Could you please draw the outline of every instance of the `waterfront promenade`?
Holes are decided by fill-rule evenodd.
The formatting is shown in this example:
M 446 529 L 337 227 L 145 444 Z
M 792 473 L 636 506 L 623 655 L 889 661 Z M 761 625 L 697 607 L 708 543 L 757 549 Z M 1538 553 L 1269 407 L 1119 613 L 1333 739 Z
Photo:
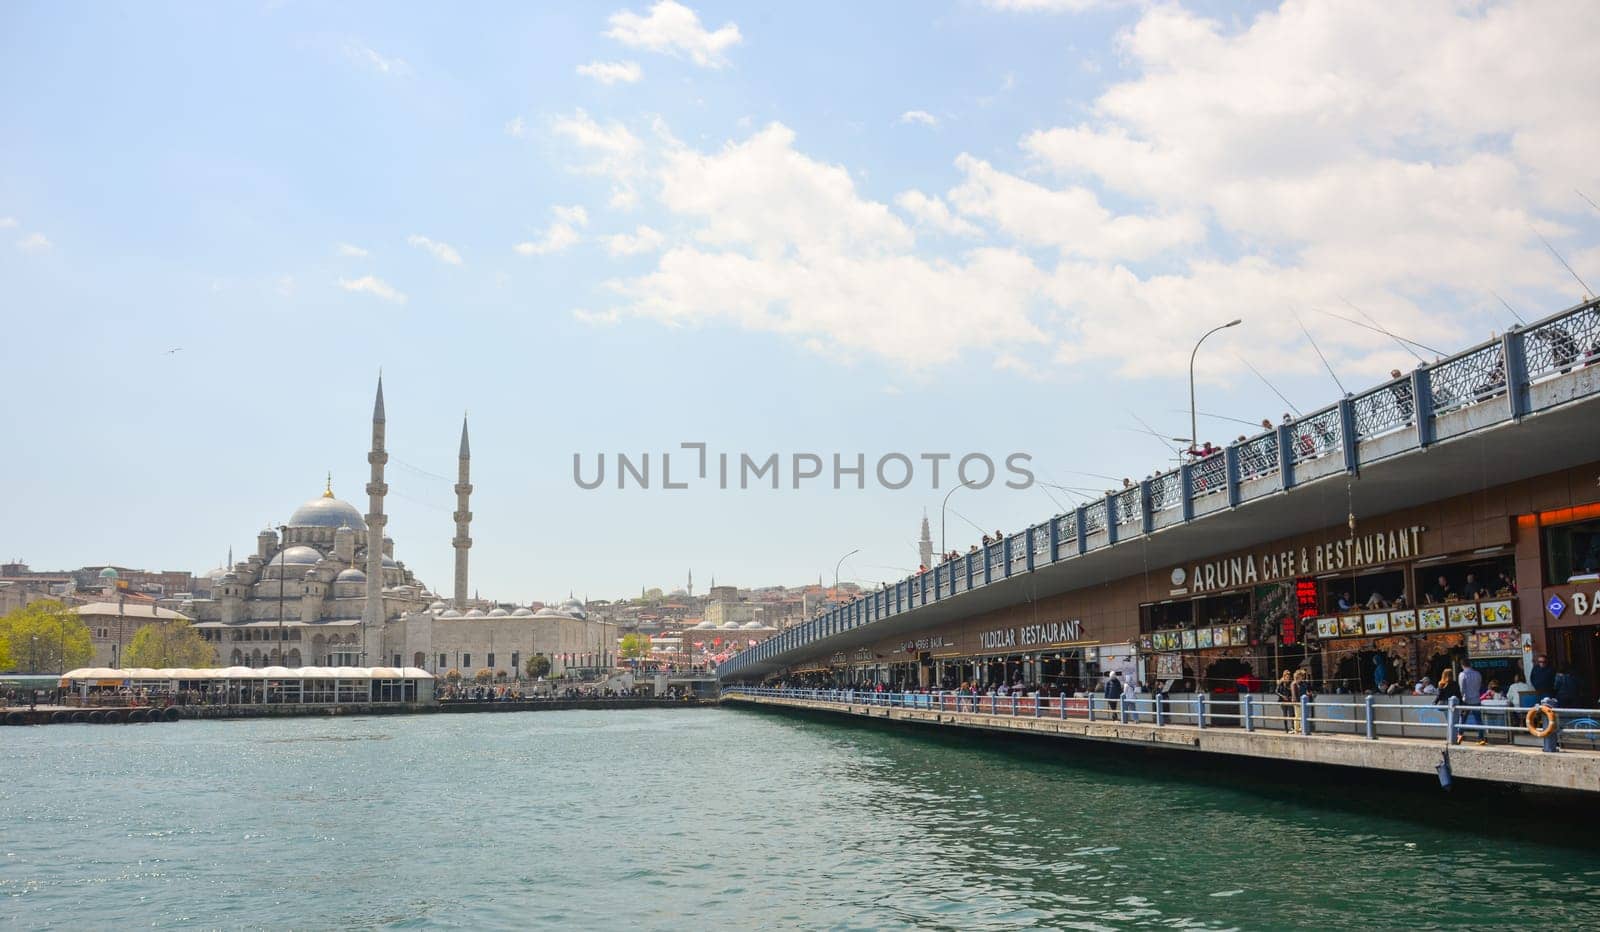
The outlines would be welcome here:
M 32 708 L 22 707 L 0 710 L 0 725 L 89 724 L 130 724 L 172 722 L 184 719 L 220 719 L 395 715 L 533 712 L 550 711 L 711 707 L 717 701 L 694 698 L 603 697 L 577 697 L 573 698 L 489 701 L 451 700 L 428 702 L 371 702 L 328 705 L 276 703 L 220 704 L 186 704 L 135 706 L 82 706 L 42 705 Z
M 1593 750 L 1592 731 L 1585 730 L 1580 741 L 1589 746 L 1552 753 L 1516 741 L 1486 746 L 1451 744 L 1445 734 L 1450 725 L 1435 726 L 1435 736 L 1406 735 L 1404 722 L 1383 719 L 1384 706 L 1375 702 L 1371 738 L 1365 729 L 1338 732 L 1332 729 L 1361 723 L 1354 716 L 1337 719 L 1311 714 L 1311 734 L 1285 733 L 1279 725 L 1275 704 L 1258 703 L 1251 709 L 1251 725 L 1218 726 L 1224 707 L 1219 705 L 1201 716 L 1185 711 L 1186 700 L 1172 699 L 1160 725 L 1154 722 L 1155 700 L 1141 700 L 1124 711 L 1115 711 L 1086 698 L 1044 699 L 915 694 L 855 693 L 837 691 L 736 688 L 723 692 L 725 705 L 801 710 L 918 726 L 1085 741 L 1124 746 L 1417 774 L 1434 775 L 1447 748 L 1452 779 L 1600 793 L 1600 751 Z M 1517 733 L 1513 726 L 1490 725 L 1490 733 L 1502 740 Z M 1361 697 L 1350 696 L 1351 710 L 1367 708 Z M 1234 723 L 1241 720 L 1236 703 L 1226 707 Z M 1466 729 L 1475 739 L 1477 725 Z

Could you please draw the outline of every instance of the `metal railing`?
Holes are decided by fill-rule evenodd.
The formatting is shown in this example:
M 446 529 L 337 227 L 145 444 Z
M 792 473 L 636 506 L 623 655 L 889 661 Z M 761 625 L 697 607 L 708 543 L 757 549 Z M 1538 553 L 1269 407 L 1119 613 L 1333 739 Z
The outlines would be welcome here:
M 1041 696 L 1036 693 L 975 693 L 944 690 L 912 692 L 811 688 L 728 687 L 722 695 L 774 698 L 857 707 L 896 708 L 996 716 L 1127 723 L 1179 728 L 1237 728 L 1245 731 L 1286 732 L 1303 736 L 1353 734 L 1376 740 L 1383 738 L 1421 738 L 1455 743 L 1472 736 L 1505 736 L 1504 744 L 1537 742 L 1525 721 L 1530 708 L 1501 704 L 1406 703 L 1378 695 L 1322 695 L 1285 703 L 1273 694 L 1214 695 L 1203 693 L 1165 696 L 1129 694 L 1114 700 L 1099 695 Z M 1600 750 L 1600 709 L 1547 707 L 1556 718 L 1556 737 L 1569 746 Z
M 1360 468 L 1363 455 L 1377 459 L 1419 449 L 1437 440 L 1521 417 L 1528 412 L 1600 391 L 1600 378 L 1572 379 L 1569 386 L 1541 390 L 1537 400 L 1533 389 L 1600 363 L 1600 301 L 1592 300 L 1469 349 L 1230 446 L 1237 470 L 1229 470 L 1226 452 L 1194 461 L 1180 471 L 1161 473 L 1138 486 L 1103 497 L 1033 527 L 1030 564 L 1025 533 L 1010 536 L 1010 560 L 1003 542 L 970 558 L 972 580 L 968 580 L 969 553 L 932 569 L 925 593 L 914 576 L 912 597 L 881 606 L 866 620 L 850 602 L 794 630 L 795 636 L 770 639 L 719 664 L 718 675 L 726 680 L 755 663 L 772 662 L 836 632 L 845 632 L 993 583 L 1184 522 L 1203 519 L 1207 513 L 1296 488 L 1300 483 Z M 1468 409 L 1481 410 L 1484 415 L 1454 416 Z M 1376 438 L 1384 441 L 1364 452 L 1363 444 Z M 1226 502 L 1209 497 L 1226 491 Z M 1276 476 L 1278 481 L 1251 481 Z

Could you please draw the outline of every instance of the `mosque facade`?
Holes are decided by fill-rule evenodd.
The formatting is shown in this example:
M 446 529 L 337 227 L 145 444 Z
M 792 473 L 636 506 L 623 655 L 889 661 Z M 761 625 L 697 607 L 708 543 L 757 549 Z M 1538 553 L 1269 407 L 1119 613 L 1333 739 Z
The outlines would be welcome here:
M 470 548 L 470 447 L 464 419 L 459 447 L 454 520 L 454 592 L 448 597 L 433 592 L 394 556 L 394 541 L 385 535 L 386 415 L 380 378 L 373 413 L 367 514 L 333 495 L 331 479 L 321 495 L 297 507 L 283 526 L 258 533 L 255 552 L 244 560 L 205 574 L 210 597 L 173 600 L 166 606 L 193 619 L 202 636 L 214 644 L 221 666 L 415 666 L 442 676 L 455 669 L 468 679 L 485 669 L 498 680 L 523 676 L 528 660 L 541 654 L 550 660 L 551 672 L 608 669 L 616 660 L 616 626 L 590 618 L 576 600 L 538 610 L 471 598 L 468 587 L 468 556 Z

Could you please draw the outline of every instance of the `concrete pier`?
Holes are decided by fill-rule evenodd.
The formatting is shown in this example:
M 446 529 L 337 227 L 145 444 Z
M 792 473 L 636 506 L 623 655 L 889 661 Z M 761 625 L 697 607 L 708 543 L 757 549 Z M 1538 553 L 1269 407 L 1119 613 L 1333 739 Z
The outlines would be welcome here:
M 1266 730 L 1145 724 L 894 707 L 782 697 L 726 694 L 722 701 L 731 707 L 750 706 L 816 711 L 835 715 L 924 726 L 1037 736 L 1167 750 L 1432 775 L 1447 745 L 1440 739 L 1390 737 L 1374 740 L 1350 734 L 1314 734 L 1306 736 Z M 1450 747 L 1449 759 L 1454 779 L 1600 793 L 1600 752 L 1575 750 L 1552 754 L 1520 745 L 1464 746 Z

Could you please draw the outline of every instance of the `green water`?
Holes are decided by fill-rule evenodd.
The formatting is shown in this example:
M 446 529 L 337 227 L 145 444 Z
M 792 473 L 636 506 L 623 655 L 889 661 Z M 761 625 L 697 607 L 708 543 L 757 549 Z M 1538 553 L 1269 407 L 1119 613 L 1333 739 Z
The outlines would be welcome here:
M 1321 784 L 1274 788 L 1222 774 L 1171 773 L 1166 759 L 1096 757 L 1083 762 L 1050 747 L 952 741 L 763 713 L 726 709 L 461 715 L 0 729 L 0 926 L 21 928 L 198 927 L 533 927 L 594 929 L 947 928 L 1600 928 L 1600 852 L 1584 808 L 1550 822 L 1527 822 L 1516 800 Z

